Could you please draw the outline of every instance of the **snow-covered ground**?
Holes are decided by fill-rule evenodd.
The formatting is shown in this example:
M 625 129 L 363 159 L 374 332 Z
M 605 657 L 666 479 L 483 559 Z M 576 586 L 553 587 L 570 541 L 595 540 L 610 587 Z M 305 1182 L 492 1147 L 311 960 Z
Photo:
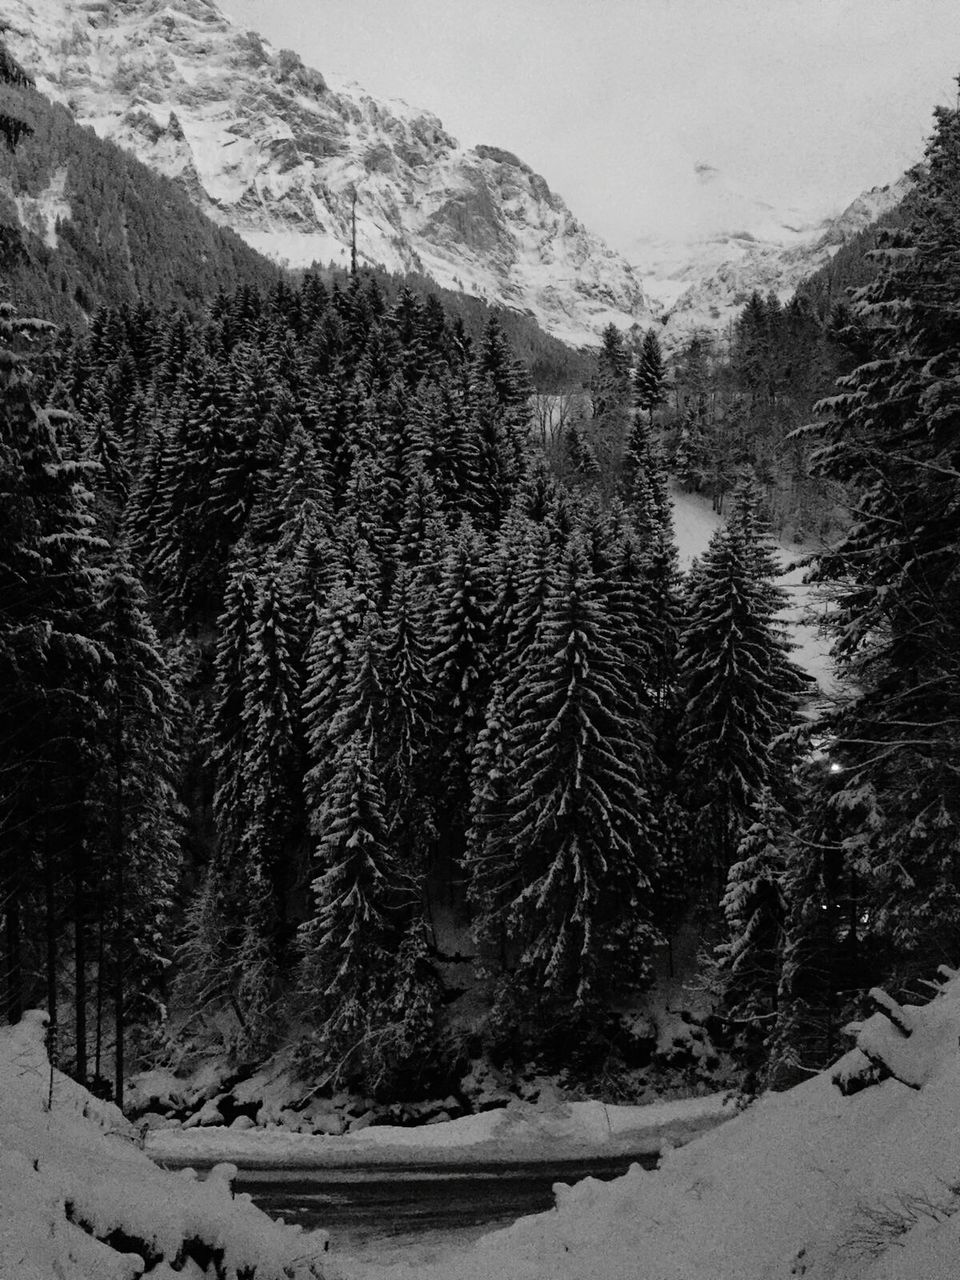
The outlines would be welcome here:
M 342 1136 L 291 1133 L 282 1129 L 238 1130 L 221 1126 L 150 1132 L 145 1148 L 154 1159 L 170 1165 L 207 1165 L 227 1161 L 243 1167 L 304 1169 L 335 1166 L 456 1165 L 568 1160 L 659 1152 L 664 1144 L 676 1145 L 736 1114 L 728 1095 L 718 1094 L 642 1106 L 609 1105 L 594 1101 L 536 1105 L 517 1102 L 505 1108 L 422 1127 L 375 1126 Z
M 877 1013 L 852 1030 L 856 1045 L 833 1068 L 785 1094 L 768 1096 L 714 1131 L 666 1154 L 659 1172 L 633 1169 L 611 1184 L 587 1179 L 573 1187 L 557 1186 L 557 1207 L 486 1236 L 465 1252 L 445 1253 L 441 1261 L 384 1265 L 347 1258 L 328 1261 L 316 1250 L 323 1241 L 276 1226 L 230 1190 L 222 1174 L 202 1184 L 152 1168 L 120 1114 L 55 1072 L 52 1110 L 45 1107 L 48 1070 L 42 1046 L 42 1014 L 0 1032 L 0 1273 L 3 1280 L 135 1280 L 149 1255 L 154 1278 L 198 1280 L 205 1275 L 197 1245 L 181 1270 L 172 1269 L 187 1240 L 224 1252 L 219 1272 L 228 1279 L 340 1275 L 355 1280 L 656 1280 L 955 1280 L 960 1270 L 960 976 L 950 973 L 929 1005 L 900 1007 L 876 992 Z M 599 1127 L 599 1117 L 589 1108 L 566 1114 L 575 1129 Z M 628 1132 L 636 1116 L 613 1110 L 610 1132 Z
M 873 1280 L 956 1280 L 960 1269 L 960 1063 L 960 980 L 954 975 L 931 1005 L 904 1008 L 905 1038 L 881 1012 L 868 1019 L 859 1030 L 856 1046 L 835 1068 L 784 1094 L 767 1096 L 742 1115 L 666 1157 L 659 1172 L 633 1167 L 625 1177 L 609 1184 L 587 1179 L 571 1188 L 557 1186 L 557 1207 L 485 1237 L 470 1250 L 436 1264 L 382 1266 L 345 1261 L 345 1273 L 356 1280 L 641 1280 Z M 845 1096 L 839 1086 L 881 1060 L 896 1074 Z
M 227 1280 L 304 1280 L 336 1276 L 324 1252 L 325 1236 L 280 1226 L 254 1207 L 245 1195 L 231 1195 L 229 1170 L 215 1171 L 201 1185 L 190 1175 L 163 1172 L 139 1149 L 137 1132 L 113 1105 L 101 1102 L 57 1071 L 51 1076 L 43 1043 L 46 1015 L 35 1011 L 14 1027 L 0 1027 L 0 1280 L 134 1280 L 147 1270 L 153 1280 L 196 1280 L 216 1274 Z

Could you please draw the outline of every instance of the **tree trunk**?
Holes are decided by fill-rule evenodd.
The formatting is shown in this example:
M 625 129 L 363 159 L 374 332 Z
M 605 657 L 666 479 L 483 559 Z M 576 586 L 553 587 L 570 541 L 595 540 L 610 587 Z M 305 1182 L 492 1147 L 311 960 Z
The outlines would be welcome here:
M 116 916 L 114 970 L 114 1008 L 116 1043 L 115 1048 L 115 1081 L 114 1088 L 116 1105 L 122 1109 L 125 1065 L 124 966 L 125 953 L 124 942 L 125 917 L 124 888 L 124 810 L 123 709 L 121 698 L 118 690 L 115 712 L 114 739 L 114 820 L 113 849 L 116 891 Z
M 105 932 L 104 903 L 102 890 L 98 895 L 97 918 L 98 937 L 97 942 L 97 977 L 94 1076 L 98 1083 L 102 1078 L 102 1058 L 103 1036 L 104 1001 Z
M 73 886 L 74 932 L 75 1000 L 75 1077 L 80 1084 L 86 1085 L 88 1070 L 87 1047 L 87 1001 L 85 909 L 83 875 L 80 857 L 75 855 Z
M 49 829 L 45 824 L 42 850 L 45 912 L 45 966 L 46 994 L 49 1018 L 49 1041 L 52 1047 L 57 1044 L 58 1022 L 58 986 L 57 982 L 58 938 L 57 933 L 55 879 Z
M 4 995 L 4 1013 L 11 1023 L 19 1022 L 23 1012 L 23 987 L 19 888 L 10 877 L 5 886 L 5 951 L 3 959 Z

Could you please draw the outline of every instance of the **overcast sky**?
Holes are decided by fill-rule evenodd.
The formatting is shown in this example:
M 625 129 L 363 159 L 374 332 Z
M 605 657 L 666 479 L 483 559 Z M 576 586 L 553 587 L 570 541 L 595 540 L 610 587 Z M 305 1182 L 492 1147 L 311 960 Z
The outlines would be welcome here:
M 435 112 L 464 146 L 487 142 L 514 151 L 547 179 L 581 219 L 621 249 L 641 234 L 667 234 L 684 224 L 687 206 L 696 198 L 692 167 L 699 161 L 718 167 L 725 182 L 781 205 L 819 214 L 838 209 L 865 187 L 894 180 L 921 154 L 936 102 L 956 102 L 955 77 L 960 70 L 960 0 L 220 0 L 226 13 L 329 76 L 347 76 L 378 97 L 398 97 Z

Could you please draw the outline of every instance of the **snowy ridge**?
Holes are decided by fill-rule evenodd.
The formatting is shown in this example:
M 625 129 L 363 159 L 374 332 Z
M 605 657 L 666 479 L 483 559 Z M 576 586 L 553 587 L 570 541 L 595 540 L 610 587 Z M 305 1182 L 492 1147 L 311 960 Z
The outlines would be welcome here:
M 333 89 L 292 51 L 275 51 L 257 35 L 237 28 L 208 0 L 97 0 L 8 0 L 5 10 L 10 50 L 35 75 L 40 91 L 69 107 L 78 119 L 182 184 L 197 205 L 217 222 L 232 227 L 255 248 L 294 267 L 331 261 L 348 266 L 355 192 L 358 258 L 394 271 L 422 271 L 441 284 L 535 316 L 545 329 L 573 344 L 594 342 L 606 323 L 648 325 L 653 317 L 632 267 L 581 224 L 542 178 L 513 154 L 491 146 L 462 149 L 436 116 L 398 101 L 380 102 L 352 83 Z
M 32 1011 L 15 1027 L 0 1027 L 0 1280 L 135 1280 L 147 1267 L 156 1280 L 197 1279 L 216 1261 L 225 1280 L 320 1280 L 327 1274 L 322 1233 L 308 1237 L 296 1228 L 279 1226 L 241 1195 L 231 1198 L 228 1168 L 200 1184 L 188 1176 L 163 1173 L 138 1149 L 136 1132 L 115 1106 L 100 1101 L 59 1072 L 53 1072 L 52 1107 L 46 1110 L 49 1066 L 43 1043 L 47 1015 Z
M 956 1125 L 960 1095 L 960 979 L 954 974 L 931 1004 L 900 1009 L 892 1001 L 854 1031 L 858 1045 L 834 1068 L 783 1094 L 766 1096 L 746 1112 L 697 1141 L 667 1154 L 657 1173 L 635 1167 L 623 1178 L 607 1184 L 589 1178 L 571 1188 L 557 1186 L 557 1208 L 485 1237 L 469 1252 L 417 1270 L 418 1280 L 628 1280 L 818 1280 L 955 1280 L 960 1268 L 960 1126 Z M 354 1265 L 348 1274 L 373 1280 L 412 1276 L 408 1269 Z M 864 1070 L 889 1057 L 912 1078 L 907 1084 L 892 1075 Z M 889 1018 L 898 1009 L 911 1033 L 905 1036 Z M 858 1079 L 857 1091 L 841 1091 L 840 1082 Z

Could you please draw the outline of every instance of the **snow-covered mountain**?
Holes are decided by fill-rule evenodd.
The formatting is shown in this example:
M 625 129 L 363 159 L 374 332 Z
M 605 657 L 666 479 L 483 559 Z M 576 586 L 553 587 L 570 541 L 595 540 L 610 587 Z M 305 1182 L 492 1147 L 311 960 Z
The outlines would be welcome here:
M 909 178 L 862 193 L 837 216 L 816 220 L 795 209 L 782 210 L 729 184 L 715 168 L 702 163 L 695 167 L 689 198 L 677 220 L 675 235 L 669 239 L 638 239 L 631 247 L 630 256 L 649 296 L 660 301 L 666 321 L 665 338 L 669 346 L 696 329 L 723 331 L 753 292 L 773 292 L 786 301 L 801 281 L 827 262 L 840 246 L 901 201 L 912 184 Z
M 210 0 L 5 0 L 4 13 L 10 50 L 35 75 L 40 91 L 69 107 L 78 119 L 184 185 L 196 203 L 217 222 L 230 226 L 256 248 L 292 266 L 349 261 L 354 193 L 358 258 L 396 270 L 420 270 L 440 283 L 531 314 L 549 331 L 572 343 L 594 342 L 606 323 L 649 325 L 653 315 L 632 266 L 580 223 L 546 181 L 511 153 L 490 145 L 462 149 L 436 116 L 398 101 L 378 101 L 353 84 L 332 87 L 292 51 L 276 51 L 257 35 L 235 26 Z

